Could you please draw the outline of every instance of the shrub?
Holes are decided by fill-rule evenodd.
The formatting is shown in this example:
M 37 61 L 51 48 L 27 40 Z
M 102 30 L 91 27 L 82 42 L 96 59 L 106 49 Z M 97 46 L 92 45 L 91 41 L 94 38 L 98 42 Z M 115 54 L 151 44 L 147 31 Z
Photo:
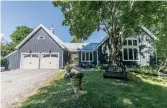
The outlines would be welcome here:
M 4 67 L 5 65 L 5 59 L 1 57 L 0 61 L 1 59 L 1 67 Z
M 142 66 L 141 68 L 140 66 L 139 73 L 143 74 L 156 75 L 157 75 L 158 69 L 159 68 L 155 66 L 151 67 L 153 66 Z
M 95 65 L 95 69 L 101 70 L 101 66 L 99 65 Z

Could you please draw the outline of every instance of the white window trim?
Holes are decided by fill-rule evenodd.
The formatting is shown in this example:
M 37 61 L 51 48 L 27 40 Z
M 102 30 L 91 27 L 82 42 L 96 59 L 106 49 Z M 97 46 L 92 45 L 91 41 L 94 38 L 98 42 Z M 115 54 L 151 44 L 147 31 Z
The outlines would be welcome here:
M 126 41 L 127 39 L 127 45 L 123 45 L 122 48 L 122 55 L 123 61 L 140 61 L 139 50 L 139 39 L 137 35 L 137 38 L 133 38 L 133 37 L 125 39 Z M 132 58 L 133 56 L 133 60 L 129 60 L 129 50 L 131 47 L 132 51 L 133 52 L 134 52 L 133 49 L 137 49 L 138 57 L 138 59 L 136 60 L 134 60 L 134 53 L 131 54 L 133 54 Z M 124 57 L 124 49 L 127 49 L 127 55 L 128 57 L 127 56 L 128 60 L 125 60 Z M 137 40 L 137 45 L 133 45 L 133 40 Z M 128 45 L 128 40 L 131 40 L 132 41 L 132 45 Z
M 94 61 L 94 57 L 93 52 L 85 52 L 81 52 L 81 62 L 89 62 L 93 62 Z M 87 61 L 86 58 L 86 53 L 89 53 L 89 60 Z M 82 57 L 83 53 L 84 53 L 85 53 L 85 59 L 84 61 Z M 92 60 L 90 61 L 90 53 L 92 53 Z

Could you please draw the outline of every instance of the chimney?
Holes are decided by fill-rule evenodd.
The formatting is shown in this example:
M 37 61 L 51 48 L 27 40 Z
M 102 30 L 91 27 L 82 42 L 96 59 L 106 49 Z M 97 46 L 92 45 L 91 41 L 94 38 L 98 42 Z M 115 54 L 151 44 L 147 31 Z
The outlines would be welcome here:
M 51 26 L 50 31 L 54 34 L 53 24 L 52 27 Z
M 52 26 L 50 29 L 50 33 L 51 31 L 54 35 L 54 30 Z

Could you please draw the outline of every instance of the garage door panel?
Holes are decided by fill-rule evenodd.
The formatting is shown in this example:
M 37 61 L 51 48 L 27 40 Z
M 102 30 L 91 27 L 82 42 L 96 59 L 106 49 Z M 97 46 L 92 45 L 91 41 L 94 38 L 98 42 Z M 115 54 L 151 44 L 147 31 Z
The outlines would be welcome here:
M 21 59 L 21 63 L 19 64 L 21 64 L 20 68 L 23 69 L 38 69 L 39 67 L 39 54 L 22 54 Z
M 40 64 L 40 68 L 43 69 L 59 69 L 59 55 L 57 54 L 41 54 Z

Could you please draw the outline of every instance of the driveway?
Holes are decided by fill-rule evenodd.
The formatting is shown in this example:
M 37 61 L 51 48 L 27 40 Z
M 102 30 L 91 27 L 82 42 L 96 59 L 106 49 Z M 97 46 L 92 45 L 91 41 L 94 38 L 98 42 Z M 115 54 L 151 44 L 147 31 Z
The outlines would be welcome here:
M 1 72 L 1 108 L 11 108 L 12 105 L 16 104 L 23 98 L 32 92 L 37 88 L 41 86 L 44 83 L 50 78 L 54 75 L 58 73 L 59 70 L 13 70 L 11 71 Z

